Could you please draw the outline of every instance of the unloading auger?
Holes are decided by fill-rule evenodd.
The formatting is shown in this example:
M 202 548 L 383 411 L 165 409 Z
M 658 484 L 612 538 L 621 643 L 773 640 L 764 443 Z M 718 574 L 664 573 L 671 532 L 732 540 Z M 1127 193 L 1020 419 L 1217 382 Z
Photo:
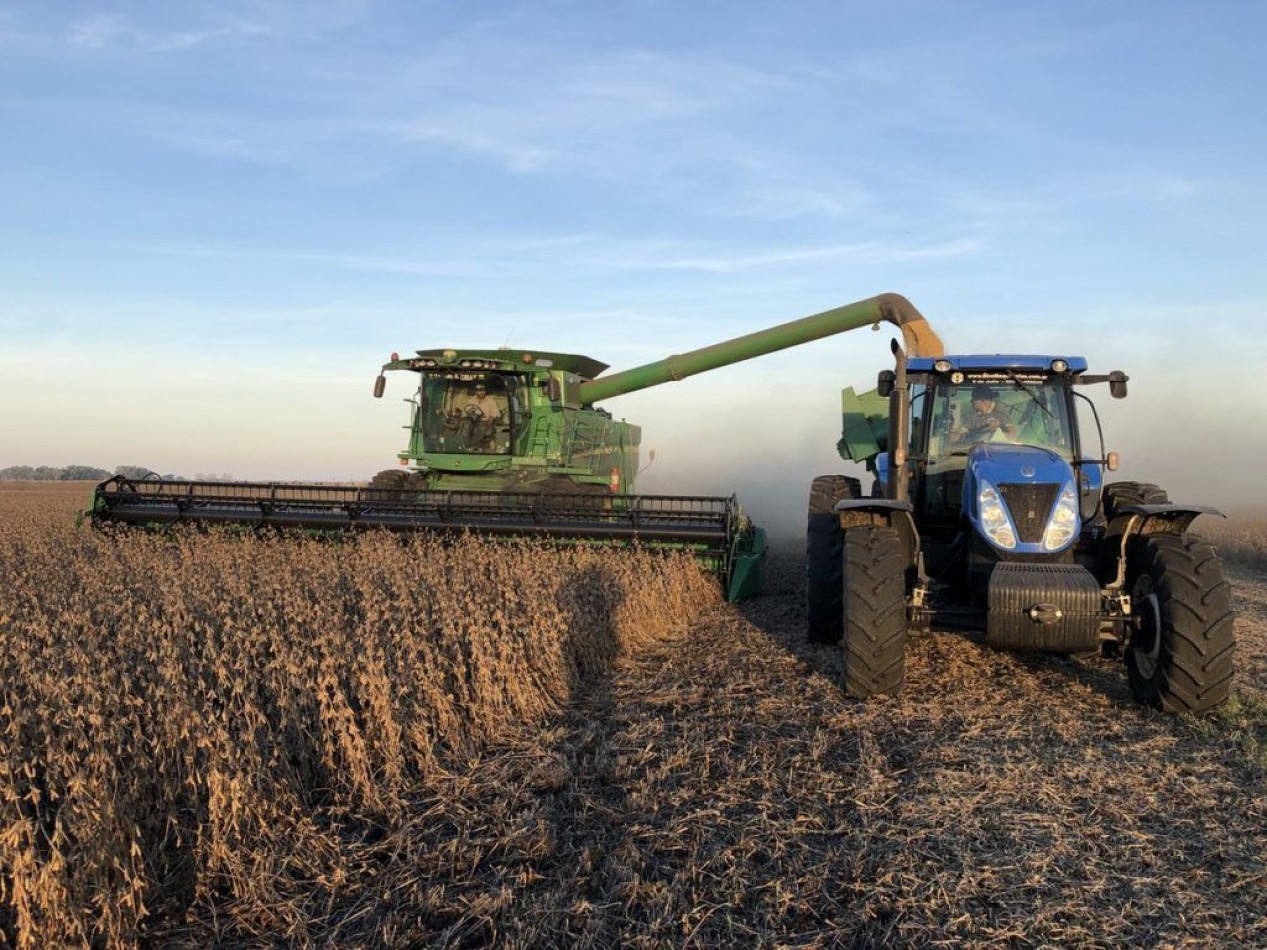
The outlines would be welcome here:
M 533 350 L 428 349 L 403 358 L 393 353 L 375 381 L 374 396 L 383 396 L 387 370 L 418 373 L 418 386 L 410 397 L 409 445 L 398 455 L 401 468 L 378 473 L 365 488 L 298 484 L 110 479 L 96 488 L 90 513 L 95 521 L 152 524 L 193 522 L 339 531 L 374 527 L 398 531 L 467 531 L 500 536 L 526 536 L 587 543 L 639 543 L 690 550 L 721 577 L 730 600 L 758 591 L 765 533 L 744 516 L 735 498 L 635 494 L 642 430 L 595 405 L 609 399 L 847 331 L 887 322 L 899 327 L 909 352 L 929 356 L 941 355 L 941 342 L 921 314 L 902 295 L 884 294 L 604 377 L 608 365 L 584 356 Z

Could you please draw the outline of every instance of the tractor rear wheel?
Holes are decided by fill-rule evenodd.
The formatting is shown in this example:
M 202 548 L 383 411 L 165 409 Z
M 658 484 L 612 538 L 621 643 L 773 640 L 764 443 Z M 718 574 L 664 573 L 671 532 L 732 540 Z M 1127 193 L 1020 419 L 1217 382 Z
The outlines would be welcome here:
M 907 626 L 905 580 L 906 565 L 900 536 L 894 528 L 871 525 L 851 528 L 844 533 L 843 621 L 843 687 L 847 695 L 857 698 L 900 691 L 904 679 L 904 661 Z
M 818 643 L 834 643 L 840 639 L 842 626 L 842 573 L 843 541 L 841 528 L 833 507 L 839 500 L 861 497 L 860 481 L 841 475 L 823 475 L 813 479 L 808 504 L 806 562 L 806 607 L 808 640 Z
M 1192 536 L 1163 534 L 1134 539 L 1128 558 L 1128 584 L 1137 625 L 1125 653 L 1128 678 L 1134 698 L 1142 704 L 1172 712 L 1202 713 L 1221 705 L 1228 697 L 1234 670 L 1234 634 L 1229 585 L 1224 576 L 1221 560 L 1213 545 Z
M 1106 485 L 1103 491 L 1103 507 L 1105 519 L 1112 521 L 1122 505 L 1163 504 L 1170 502 L 1166 491 L 1151 483 L 1125 482 L 1117 482 Z

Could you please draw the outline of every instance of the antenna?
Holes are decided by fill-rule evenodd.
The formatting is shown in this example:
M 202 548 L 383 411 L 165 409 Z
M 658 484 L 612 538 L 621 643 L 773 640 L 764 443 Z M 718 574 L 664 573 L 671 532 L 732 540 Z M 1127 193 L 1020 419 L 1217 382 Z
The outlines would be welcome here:
M 639 475 L 651 467 L 655 460 L 656 452 L 654 448 L 649 450 L 649 457 L 647 465 L 643 466 L 642 468 L 638 469 L 635 475 Z

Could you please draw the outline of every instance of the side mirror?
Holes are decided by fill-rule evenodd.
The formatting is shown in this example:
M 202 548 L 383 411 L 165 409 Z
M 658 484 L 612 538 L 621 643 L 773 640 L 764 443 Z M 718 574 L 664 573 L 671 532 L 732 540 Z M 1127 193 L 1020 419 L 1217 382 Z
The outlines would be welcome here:
M 562 388 L 559 379 L 551 375 L 547 380 L 547 393 L 548 397 L 551 401 L 556 403 L 562 401 Z
M 1112 371 L 1109 375 L 1110 394 L 1113 398 L 1120 399 L 1126 398 L 1127 394 L 1127 384 L 1129 377 L 1124 373 L 1120 371 Z
M 1117 452 L 1109 452 L 1106 458 L 1105 464 L 1108 471 L 1113 472 L 1118 471 L 1120 459 Z
M 883 370 L 878 374 L 877 385 L 877 394 L 882 397 L 886 398 L 890 396 L 894 390 L 896 379 L 896 375 L 894 371 L 890 370 Z
M 376 379 L 374 385 L 373 392 L 374 398 L 380 398 L 384 395 L 386 380 L 384 375 L 380 374 Z

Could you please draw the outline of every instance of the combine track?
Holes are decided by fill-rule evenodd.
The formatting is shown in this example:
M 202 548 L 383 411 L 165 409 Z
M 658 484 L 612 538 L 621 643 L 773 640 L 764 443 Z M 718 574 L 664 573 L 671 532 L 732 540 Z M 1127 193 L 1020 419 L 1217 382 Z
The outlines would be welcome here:
M 775 553 L 771 594 L 619 664 L 551 727 L 521 735 L 426 790 L 403 826 L 360 852 L 352 872 L 356 899 L 326 903 L 317 943 L 460 946 L 669 946 L 1078 945 L 1261 946 L 1267 944 L 1263 893 L 1267 846 L 1263 769 L 1229 729 L 1153 714 L 1131 705 L 1119 664 L 998 654 L 951 636 L 919 638 L 910 649 L 907 692 L 900 698 L 858 705 L 841 697 L 835 648 L 804 645 L 800 556 Z M 1267 588 L 1262 577 L 1237 573 L 1245 693 L 1261 695 L 1267 626 Z

